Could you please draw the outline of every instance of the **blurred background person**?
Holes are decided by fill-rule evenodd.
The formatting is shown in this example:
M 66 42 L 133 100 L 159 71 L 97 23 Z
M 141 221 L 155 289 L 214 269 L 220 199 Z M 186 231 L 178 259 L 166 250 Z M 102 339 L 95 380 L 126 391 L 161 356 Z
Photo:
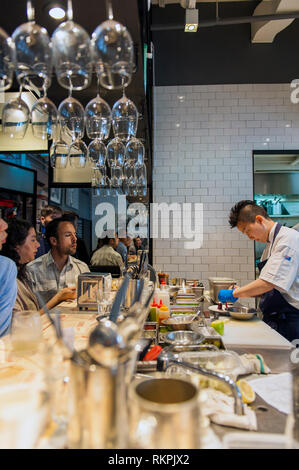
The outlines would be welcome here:
M 116 251 L 119 241 L 116 233 L 114 238 L 106 237 L 102 239 L 103 241 L 103 246 L 94 253 L 91 259 L 91 266 L 119 266 L 122 270 L 124 267 L 124 263 L 120 254 Z
M 124 238 L 119 238 L 119 242 L 116 248 L 116 251 L 120 254 L 125 265 L 126 266 L 127 266 L 128 258 L 128 248 L 130 247 L 132 240 L 133 239 L 129 236 L 128 236 Z
M 94 253 L 103 246 L 103 240 L 102 238 L 98 238 L 97 244 L 96 248 L 92 251 L 91 256 L 91 258 L 89 259 L 91 259 Z
M 49 205 L 41 209 L 40 224 L 40 229 L 41 233 L 39 241 L 40 245 L 36 253 L 36 258 L 37 258 L 45 254 L 50 250 L 50 246 L 47 241 L 45 235 L 46 228 L 47 224 L 56 218 L 61 217 L 62 213 L 62 210 L 58 207 L 57 207 Z
M 143 250 L 147 249 L 147 239 L 141 239 L 138 235 L 137 237 L 133 239 L 133 243 L 132 241 L 129 248 L 129 254 L 132 255 L 137 255 L 138 250 Z
M 7 232 L 7 242 L 3 251 L 6 256 L 16 263 L 17 271 L 17 288 L 18 288 L 16 300 L 13 310 L 13 312 L 27 310 L 39 310 L 39 303 L 33 291 L 26 267 L 28 263 L 34 260 L 39 244 L 34 227 L 27 221 L 20 219 L 14 219 L 9 222 Z M 50 309 L 62 301 L 73 297 L 74 292 L 70 289 L 63 289 L 50 299 L 46 306 Z
M 4 256 L 0 256 L 0 337 L 1 337 L 9 333 L 10 329 L 13 309 L 17 294 L 17 284 L 16 280 L 17 274 L 17 269 L 15 263 L 11 260 Z M 7 231 L 8 225 L 1 217 L 0 219 L 0 253 L 7 238 Z

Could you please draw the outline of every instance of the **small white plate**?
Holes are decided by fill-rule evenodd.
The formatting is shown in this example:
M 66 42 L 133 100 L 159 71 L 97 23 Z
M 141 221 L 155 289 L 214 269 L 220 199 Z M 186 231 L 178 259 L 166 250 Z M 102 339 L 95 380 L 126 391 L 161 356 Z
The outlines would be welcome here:
M 213 306 L 209 306 L 208 309 L 215 312 L 220 312 L 218 313 L 223 312 L 228 313 L 228 309 L 227 311 L 226 309 L 223 305 L 222 308 L 223 309 L 219 310 L 217 305 L 211 305 Z

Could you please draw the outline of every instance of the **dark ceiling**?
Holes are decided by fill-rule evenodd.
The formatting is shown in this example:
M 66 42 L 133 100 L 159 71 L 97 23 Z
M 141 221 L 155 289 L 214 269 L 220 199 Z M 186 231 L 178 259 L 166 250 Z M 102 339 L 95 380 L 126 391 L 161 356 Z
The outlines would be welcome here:
M 272 43 L 251 43 L 251 23 L 246 23 L 200 27 L 197 33 L 184 33 L 185 11 L 179 4 L 171 4 L 162 9 L 155 5 L 151 10 L 151 24 L 155 55 L 155 85 L 160 86 L 191 85 L 248 83 L 289 83 L 299 76 L 299 65 L 297 59 L 299 47 L 299 19 L 295 19 L 290 25 L 277 34 Z M 218 14 L 220 19 L 251 17 L 256 7 L 261 2 L 256 0 L 218 3 Z M 214 21 L 216 17 L 216 3 L 201 2 L 196 5 L 199 11 L 199 21 Z

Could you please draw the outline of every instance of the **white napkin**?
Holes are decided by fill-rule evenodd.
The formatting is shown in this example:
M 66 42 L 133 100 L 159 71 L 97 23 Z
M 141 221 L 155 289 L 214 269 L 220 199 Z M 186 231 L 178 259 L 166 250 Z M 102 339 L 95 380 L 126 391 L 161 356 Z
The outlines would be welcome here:
M 217 424 L 251 430 L 257 430 L 257 424 L 256 415 L 254 411 L 246 405 L 244 405 L 245 414 L 241 416 L 234 414 L 234 406 L 235 402 L 234 398 L 212 388 L 208 388 L 201 391 L 204 395 L 205 400 L 203 400 L 202 409 L 203 415 L 208 416 L 211 421 Z
M 272 406 L 276 408 L 281 412 L 288 414 L 292 412 L 292 378 L 291 373 L 286 373 L 276 374 L 269 377 L 250 380 L 250 384 L 256 393 L 258 393 L 260 397 Z
M 262 355 L 258 354 L 244 354 L 239 356 L 240 362 L 241 362 L 240 366 L 234 371 L 237 376 L 241 375 L 250 374 L 268 374 L 272 372 L 265 362 Z

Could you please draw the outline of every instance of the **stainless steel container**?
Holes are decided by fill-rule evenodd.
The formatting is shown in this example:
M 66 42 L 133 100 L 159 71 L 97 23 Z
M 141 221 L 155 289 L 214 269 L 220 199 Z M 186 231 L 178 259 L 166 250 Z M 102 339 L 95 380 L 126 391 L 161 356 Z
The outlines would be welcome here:
M 97 326 L 90 335 L 88 350 L 75 354 L 70 363 L 70 394 L 69 407 L 70 417 L 68 429 L 68 444 L 69 448 L 106 449 L 126 448 L 128 444 L 128 431 L 127 427 L 128 419 L 128 388 L 135 369 L 137 354 L 135 348 L 136 342 L 132 340 L 130 347 L 125 345 L 117 327 L 113 322 L 105 321 Z
M 129 308 L 132 304 L 136 294 L 136 292 L 138 289 L 139 291 L 141 279 L 130 279 L 128 288 L 125 299 L 124 303 L 124 307 L 127 308 Z
M 70 408 L 70 418 L 68 430 L 68 444 L 70 448 L 81 449 L 115 449 L 127 447 L 128 431 L 125 424 L 128 422 L 127 407 L 127 389 L 133 372 L 132 367 L 132 361 L 136 360 L 136 352 L 133 357 L 123 357 L 114 369 L 107 367 L 93 364 L 84 366 L 71 361 L 70 376 L 71 399 L 69 404 Z
M 218 278 L 214 277 L 216 278 L 209 278 L 208 281 L 209 281 L 210 295 L 211 299 L 215 302 L 218 302 L 218 294 L 221 289 L 229 289 L 230 286 L 233 285 L 237 284 L 237 281 L 233 279 L 229 278 Z
M 186 449 L 199 448 L 200 442 L 200 413 L 198 389 L 190 382 L 185 380 L 175 378 L 157 377 L 159 378 L 140 380 L 136 379 L 131 385 L 129 394 L 131 406 L 130 407 L 130 447 L 135 448 L 158 449 Z

